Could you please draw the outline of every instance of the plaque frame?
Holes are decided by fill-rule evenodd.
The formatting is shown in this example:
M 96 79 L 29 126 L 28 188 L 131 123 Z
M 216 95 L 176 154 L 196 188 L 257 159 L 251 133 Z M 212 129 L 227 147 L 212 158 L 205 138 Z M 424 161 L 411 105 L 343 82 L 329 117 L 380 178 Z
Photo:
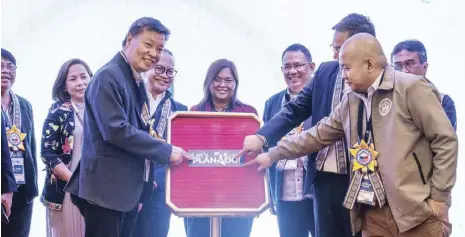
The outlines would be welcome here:
M 263 173 L 264 197 L 264 202 L 259 206 L 255 208 L 183 208 L 179 207 L 171 201 L 171 168 L 168 166 L 166 173 L 166 203 L 171 210 L 176 216 L 183 217 L 221 217 L 230 216 L 228 217 L 241 216 L 256 216 L 262 213 L 268 209 L 270 204 L 269 190 L 268 181 L 266 173 Z M 252 113 L 217 112 L 186 111 L 180 111 L 172 114 L 169 118 L 167 128 L 167 142 L 171 145 L 172 140 L 171 130 L 172 132 L 172 120 L 179 117 L 197 117 L 201 118 L 210 117 L 235 117 L 252 118 L 257 121 L 260 128 L 263 124 L 263 121 L 256 115 Z M 248 134 L 244 134 L 245 137 Z

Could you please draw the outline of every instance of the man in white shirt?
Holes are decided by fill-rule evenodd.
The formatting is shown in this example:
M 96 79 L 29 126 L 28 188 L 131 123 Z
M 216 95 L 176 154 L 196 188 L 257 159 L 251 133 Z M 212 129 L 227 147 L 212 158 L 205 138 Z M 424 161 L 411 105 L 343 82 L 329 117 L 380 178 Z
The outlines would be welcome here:
M 269 170 L 269 177 L 271 197 L 273 202 L 272 211 L 276 211 L 280 233 L 280 237 L 308 237 L 310 232 L 315 237 L 315 221 L 313 212 L 313 202 L 312 191 L 305 193 L 304 186 L 304 181 L 307 170 L 307 155 L 298 159 L 286 160 L 282 160 L 274 164 Z M 287 85 L 286 89 L 275 94 L 266 101 L 263 119 L 265 123 L 278 113 L 285 104 L 293 100 L 305 85 L 309 83 L 315 68 L 310 51 L 304 45 L 298 44 L 292 44 L 285 49 L 282 55 L 282 70 L 284 79 Z M 298 133 L 311 127 L 311 117 L 304 122 L 292 130 L 288 135 L 292 135 Z M 271 147 L 277 144 L 270 144 Z M 273 209 L 276 204 L 276 210 Z

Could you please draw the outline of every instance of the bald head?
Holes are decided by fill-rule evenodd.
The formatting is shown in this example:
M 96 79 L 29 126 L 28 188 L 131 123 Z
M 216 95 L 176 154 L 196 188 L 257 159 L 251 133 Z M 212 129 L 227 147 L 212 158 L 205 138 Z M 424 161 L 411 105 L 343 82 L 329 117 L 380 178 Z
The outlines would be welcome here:
M 368 89 L 378 77 L 386 65 L 387 60 L 379 41 L 372 35 L 365 33 L 359 33 L 348 39 L 342 46 L 339 55 L 339 62 L 343 69 L 343 77 L 346 79 L 352 90 L 360 92 L 366 92 Z
M 384 69 L 387 61 L 381 45 L 377 39 L 373 36 L 369 34 L 365 33 L 360 33 L 355 35 L 350 38 L 343 44 L 341 48 L 341 52 L 343 52 L 349 56 L 364 60 L 369 58 L 373 58 L 375 62 L 377 67 Z

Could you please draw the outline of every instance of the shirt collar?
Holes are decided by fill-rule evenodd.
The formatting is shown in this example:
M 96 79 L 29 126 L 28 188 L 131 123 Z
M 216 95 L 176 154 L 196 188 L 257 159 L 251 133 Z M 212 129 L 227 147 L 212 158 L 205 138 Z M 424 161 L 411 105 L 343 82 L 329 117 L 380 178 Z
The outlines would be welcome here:
M 385 70 L 382 70 L 375 81 L 372 84 L 368 89 L 367 93 L 369 94 L 373 93 L 379 88 L 380 84 L 384 71 Z M 353 92 L 357 94 L 357 92 L 353 91 L 349 86 L 348 92 Z
M 380 85 L 381 80 L 383 75 L 384 70 L 382 70 L 375 81 L 374 82 L 371 86 L 370 89 L 371 87 L 373 91 L 376 91 Z
M 157 95 L 156 98 L 153 98 L 153 94 L 147 89 L 146 90 L 151 99 L 160 100 L 165 97 L 166 93 L 166 91 L 161 94 Z M 147 85 L 146 88 L 148 88 Z
M 289 101 L 297 97 L 298 94 L 292 94 L 289 88 L 287 88 L 286 91 L 286 100 L 290 100 Z
M 140 73 L 135 70 L 130 64 L 126 56 L 123 52 L 124 51 L 120 51 L 120 53 L 126 62 L 127 63 L 129 64 L 132 70 L 134 78 L 135 78 L 138 84 L 141 80 L 141 79 L 145 78 L 145 72 Z

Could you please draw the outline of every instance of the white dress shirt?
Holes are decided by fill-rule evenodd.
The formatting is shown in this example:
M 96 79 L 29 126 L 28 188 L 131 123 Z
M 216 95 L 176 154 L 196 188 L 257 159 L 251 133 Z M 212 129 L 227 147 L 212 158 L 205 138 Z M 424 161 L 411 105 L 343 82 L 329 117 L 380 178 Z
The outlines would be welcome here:
M 283 170 L 282 191 L 280 200 L 287 201 L 300 201 L 304 198 L 303 193 L 303 179 L 305 170 L 304 169 L 304 162 L 306 162 L 307 157 L 306 156 L 291 160 L 287 160 Z M 296 95 L 292 95 L 288 89 L 286 93 L 290 96 L 291 100 L 296 97 Z
M 364 95 L 353 91 L 358 98 L 362 100 L 365 106 L 366 113 L 366 117 L 368 120 L 371 116 L 371 112 L 372 112 L 371 108 L 372 104 L 372 99 L 375 92 L 378 88 L 380 84 L 384 70 L 378 75 L 378 76 L 376 80 L 373 83 L 368 89 L 367 92 L 367 96 Z

